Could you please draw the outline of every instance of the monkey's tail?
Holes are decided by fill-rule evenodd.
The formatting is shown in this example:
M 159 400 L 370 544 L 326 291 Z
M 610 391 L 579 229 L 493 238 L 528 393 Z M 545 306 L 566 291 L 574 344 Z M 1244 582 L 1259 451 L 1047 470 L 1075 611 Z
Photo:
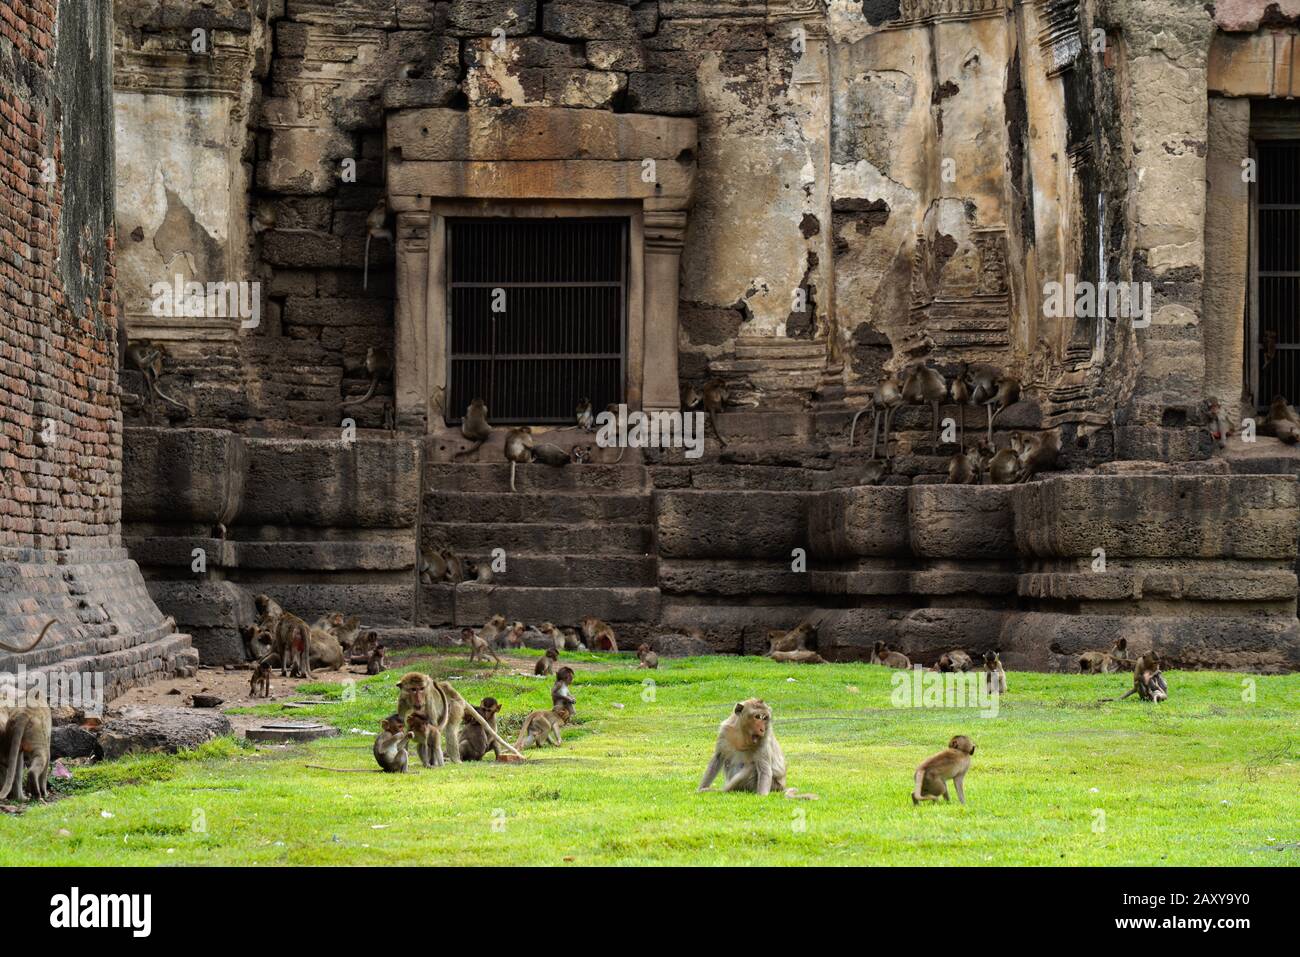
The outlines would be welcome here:
M 14 653 L 23 653 L 28 652 L 34 649 L 41 643 L 45 636 L 48 629 L 56 623 L 56 619 L 50 619 L 43 627 L 37 638 L 31 645 L 26 648 L 21 648 L 12 646 L 0 641 L 0 649 Z
M 470 448 L 453 454 L 454 459 L 471 454 L 477 451 L 485 444 L 486 440 L 481 440 Z
M 923 800 L 922 795 L 922 784 L 924 772 L 921 768 L 918 768 L 914 777 L 914 789 L 912 793 L 912 800 L 914 804 L 918 804 Z
M 363 403 L 373 397 L 377 387 L 377 377 L 372 377 L 368 391 L 361 397 L 343 401 L 341 405 L 346 406 Z
M 9 754 L 4 756 L 7 762 L 7 767 L 4 780 L 0 785 L 0 800 L 8 797 L 14 785 L 16 774 L 20 760 L 20 747 L 29 719 L 27 713 L 20 713 L 8 727 L 9 740 L 11 744 Z
M 513 459 L 511 462 L 511 472 L 510 483 L 512 492 L 517 491 L 515 482 L 516 468 L 517 464 Z
M 170 397 L 159 388 L 155 382 L 153 386 L 154 391 L 160 398 L 173 405 L 188 412 L 188 407 L 182 403 Z
M 304 765 L 305 768 L 323 770 L 340 773 L 382 773 L 382 769 L 343 769 L 312 764 Z
M 808 792 L 800 792 L 797 788 L 789 787 L 783 792 L 786 799 L 810 800 L 820 800 L 819 795 Z
M 710 410 L 709 414 L 711 423 L 721 445 L 725 446 L 729 443 L 719 427 L 716 412 Z
M 364 255 L 363 278 L 363 290 L 368 289 L 368 276 L 369 254 L 371 235 L 368 231 L 366 239 Z

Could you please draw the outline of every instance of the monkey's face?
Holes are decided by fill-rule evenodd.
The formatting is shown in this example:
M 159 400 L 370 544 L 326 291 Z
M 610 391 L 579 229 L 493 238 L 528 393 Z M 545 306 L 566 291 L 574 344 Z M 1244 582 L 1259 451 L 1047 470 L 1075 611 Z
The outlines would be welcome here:
M 401 691 L 401 695 L 417 708 L 423 708 L 425 700 L 425 683 L 423 675 L 408 675 L 399 682 L 399 687 Z
M 393 717 L 381 720 L 381 726 L 384 732 L 391 734 L 398 734 L 403 730 L 401 722 L 398 718 Z
M 481 715 L 489 720 L 499 713 L 501 706 L 494 698 L 486 697 L 482 702 L 478 709 Z
M 567 666 L 560 669 L 557 673 L 557 680 L 563 683 L 567 684 L 573 681 L 575 674 L 573 670 Z
M 741 717 L 741 730 L 751 745 L 757 745 L 763 740 L 767 733 L 771 718 L 771 714 L 765 703 L 758 699 L 737 703 L 736 711 Z
M 876 655 L 882 655 L 886 650 L 886 646 L 884 642 L 879 640 L 874 643 L 873 649 Z
M 505 627 L 506 623 L 504 616 L 498 614 L 493 616 L 489 621 L 488 625 L 494 628 L 500 629 Z

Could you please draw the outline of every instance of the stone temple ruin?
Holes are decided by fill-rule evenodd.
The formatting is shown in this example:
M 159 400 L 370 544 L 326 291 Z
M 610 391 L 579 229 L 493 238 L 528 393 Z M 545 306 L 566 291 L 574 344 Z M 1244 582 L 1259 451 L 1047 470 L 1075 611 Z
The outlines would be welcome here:
M 1053 670 L 1121 635 L 1176 667 L 1283 671 L 1297 668 L 1297 454 L 1251 430 L 1216 448 L 1204 400 L 1216 396 L 1235 429 L 1279 396 L 1299 401 L 1300 0 L 174 0 L 6 0 L 0 29 L 0 641 L 24 642 L 54 616 L 58 636 L 0 666 L 104 671 L 110 693 L 181 667 L 242 662 L 256 592 L 306 617 L 343 607 L 397 645 L 434 642 L 448 627 L 506 617 L 569 624 L 596 614 L 633 641 L 700 627 L 715 652 L 764 652 L 767 629 L 818 619 L 818 651 L 831 660 L 865 659 L 878 639 L 928 665 L 947 648 L 1000 649 L 1007 668 Z M 1022 395 L 994 423 L 999 447 L 1015 433 L 1060 435 L 1060 468 L 1018 485 L 944 485 L 953 441 L 932 449 L 930 407 L 905 404 L 894 416 L 886 477 L 868 482 L 869 439 L 850 444 L 850 423 L 880 382 L 921 360 L 951 378 L 963 362 L 990 364 L 1020 379 Z M 511 493 L 505 428 L 526 423 L 565 449 L 592 436 L 572 428 L 575 400 L 670 412 L 705 381 L 725 383 L 728 402 L 698 459 L 678 448 L 596 449 L 586 465 L 521 465 Z M 420 546 L 506 560 L 493 585 L 419 583 Z M 462 437 L 460 420 L 471 398 L 486 399 L 496 431 L 480 448 Z M 141 341 L 161 349 L 160 397 L 125 352 Z M 947 402 L 940 411 L 982 438 L 986 410 Z M 368 400 L 372 349 L 393 357 Z

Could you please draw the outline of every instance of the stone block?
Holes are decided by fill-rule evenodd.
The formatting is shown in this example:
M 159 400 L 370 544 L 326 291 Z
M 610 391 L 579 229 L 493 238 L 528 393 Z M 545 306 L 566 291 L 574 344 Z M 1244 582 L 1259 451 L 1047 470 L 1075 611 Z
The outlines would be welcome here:
M 247 463 L 243 440 L 229 431 L 207 429 L 125 428 L 123 440 L 123 520 L 128 521 L 153 522 L 190 522 L 211 525 L 231 522 L 242 504 L 244 492 L 244 475 Z

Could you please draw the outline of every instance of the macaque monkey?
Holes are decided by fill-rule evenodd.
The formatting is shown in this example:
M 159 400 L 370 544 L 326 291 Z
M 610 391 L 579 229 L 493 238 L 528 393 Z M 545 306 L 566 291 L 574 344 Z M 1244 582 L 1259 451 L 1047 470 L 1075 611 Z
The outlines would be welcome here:
M 658 655 L 652 650 L 648 644 L 643 643 L 638 646 L 636 654 L 641 663 L 639 668 L 657 669 L 659 662 Z
M 1289 405 L 1281 395 L 1274 397 L 1261 429 L 1266 434 L 1272 434 L 1285 444 L 1293 445 L 1300 441 L 1300 417 Z
M 1088 674 L 1096 674 L 1111 673 L 1132 668 L 1134 662 L 1122 657 L 1127 648 L 1126 638 L 1121 637 L 1115 640 L 1110 650 L 1106 652 L 1096 651 L 1083 652 L 1078 658 L 1077 662 L 1081 673 Z
M 487 585 L 494 583 L 494 574 L 491 567 L 491 559 L 480 562 L 466 559 L 464 564 L 467 577 L 471 577 L 476 583 Z
M 1210 397 L 1205 400 L 1203 409 L 1208 419 L 1208 428 L 1215 445 L 1219 450 L 1226 449 L 1228 440 L 1235 432 L 1225 413 L 1223 412 L 1218 399 L 1214 397 Z M 1296 431 L 1296 438 L 1300 438 L 1300 431 Z M 1272 415 L 1272 407 L 1270 407 L 1270 418 Z
M 497 614 L 491 617 L 479 631 L 478 635 L 492 647 L 497 647 L 499 636 L 507 630 L 509 626 L 503 615 Z
M 960 368 L 959 375 L 966 380 L 970 387 L 970 402 L 977 405 L 985 405 L 988 418 L 987 435 L 986 440 L 989 446 L 993 447 L 993 425 L 996 415 L 1019 399 L 1021 386 L 1018 379 L 1005 373 L 1001 370 L 985 364 L 969 365 L 963 362 Z
M 941 672 L 968 672 L 974 667 L 974 663 L 969 654 L 961 650 L 955 650 L 944 653 L 938 660 L 934 670 Z
M 732 713 L 720 725 L 714 753 L 705 771 L 698 790 L 707 792 L 720 771 L 724 777 L 723 792 L 740 791 L 754 792 L 760 796 L 767 796 L 773 789 L 789 798 L 816 799 L 816 795 L 804 794 L 786 786 L 786 759 L 774 733 L 771 710 L 761 699 L 751 698 L 736 704 Z
M 553 707 L 563 704 L 572 710 L 576 712 L 576 699 L 569 688 L 575 677 L 575 672 L 571 667 L 562 666 L 555 673 L 556 679 L 551 691 Z
M 516 751 L 523 751 L 533 746 L 542 747 L 549 743 L 558 746 L 562 744 L 560 728 L 570 720 L 573 714 L 573 710 L 561 702 L 548 711 L 540 710 L 531 712 L 525 718 L 515 745 Z
M 558 658 L 558 653 L 554 648 L 550 648 L 545 651 L 544 655 L 539 658 L 534 669 L 534 674 L 539 676 L 550 675 L 554 673 L 555 667 L 555 663 Z
M 978 459 L 974 454 L 966 452 L 964 449 L 953 455 L 949 462 L 946 484 L 962 485 L 980 483 L 980 467 Z
M 387 666 L 385 658 L 386 650 L 385 646 L 381 643 L 376 643 L 371 649 L 366 665 L 366 674 L 371 676 L 380 674 L 387 670 Z
M 458 584 L 464 581 L 466 577 L 464 564 L 463 560 L 449 549 L 443 549 L 440 554 L 446 566 L 446 580 L 454 584 Z
M 1020 472 L 1017 482 L 1024 483 L 1035 473 L 1056 468 L 1061 450 L 1060 435 L 1054 430 L 1046 432 L 1021 436 L 1021 448 L 1019 458 Z
M 374 208 L 369 213 L 366 220 L 366 228 L 367 232 L 364 255 L 363 282 L 363 289 L 368 288 L 368 269 L 370 258 L 369 250 L 372 238 L 384 238 L 393 244 L 393 233 L 387 228 L 388 210 L 386 197 L 381 197 Z
M 887 667 L 906 670 L 912 667 L 910 659 L 902 653 L 889 650 L 884 641 L 877 640 L 874 645 L 870 663 Z
M 941 797 L 945 802 L 949 801 L 947 780 L 952 778 L 960 804 L 964 804 L 963 780 L 975 750 L 975 745 L 967 736 L 957 735 L 951 739 L 946 749 L 926 759 L 916 769 L 912 797 L 913 805 L 926 801 L 936 801 Z
M 991 451 L 991 446 L 981 443 L 981 458 L 987 457 L 987 463 L 984 469 L 989 478 L 991 484 L 1013 484 L 1017 482 L 1021 469 L 1020 457 L 1015 449 L 1009 448 Z
M 503 663 L 493 648 L 490 642 L 474 632 L 472 628 L 464 627 L 461 633 L 462 640 L 470 647 L 469 661 L 486 660 L 490 656 L 498 666 Z M 489 621 L 489 626 L 493 623 Z
M 904 380 L 902 395 L 905 403 L 917 405 L 929 404 L 932 410 L 932 453 L 937 454 L 939 446 L 939 418 L 941 403 L 948 397 L 949 391 L 948 385 L 942 374 L 927 363 L 918 362 L 914 364 Z
M 262 659 L 256 663 L 250 682 L 250 696 L 267 698 L 271 696 L 270 684 L 271 668 L 268 661 Z
M 504 446 L 504 455 L 511 465 L 511 474 L 510 483 L 512 492 L 517 491 L 515 480 L 517 464 L 531 462 L 534 444 L 531 427 L 527 426 L 521 426 L 510 430 L 507 434 Z
M 378 383 L 391 377 L 393 370 L 393 363 L 389 351 L 385 348 L 372 346 L 367 349 L 365 361 L 365 369 L 370 378 L 368 390 L 363 396 L 342 401 L 341 405 L 346 406 L 363 403 L 367 401 L 374 396 Z
M 343 668 L 347 659 L 343 648 L 338 639 L 328 631 L 317 629 L 310 629 L 309 659 L 311 666 L 337 672 Z M 305 676 L 310 678 L 310 673 Z
M 958 445 L 964 451 L 965 447 L 964 438 L 964 430 L 965 408 L 971 401 L 972 389 L 970 384 L 959 369 L 958 374 L 954 376 L 949 386 L 949 392 L 952 402 L 958 406 L 957 420 L 959 429 Z
M 877 440 L 877 428 L 883 416 L 883 440 L 884 458 L 888 460 L 889 429 L 895 412 L 904 402 L 900 385 L 891 377 L 886 377 L 877 382 L 871 394 L 871 405 L 856 413 L 851 426 L 850 445 L 854 444 L 857 419 L 870 408 L 873 414 L 872 423 L 873 431 L 870 458 L 874 460 L 876 456 Z
M 787 632 L 773 631 L 768 633 L 769 641 L 769 655 L 775 652 L 785 652 L 803 650 L 808 649 L 808 640 L 816 636 L 816 626 L 805 621 Z
M 51 768 L 50 752 L 51 748 L 52 712 L 40 689 L 32 689 L 23 696 L 24 705 L 7 710 L 8 720 L 0 737 L 0 755 L 5 761 L 4 779 L 0 783 L 0 799 L 27 800 L 23 782 L 30 783 L 34 796 L 42 802 L 48 800 L 48 780 Z
M 391 401 L 385 400 L 383 407 L 381 428 L 386 431 L 396 431 L 397 427 L 393 405 Z
M 565 649 L 565 635 L 552 623 L 548 621 L 537 626 L 537 631 L 552 641 L 553 647 L 557 652 Z
M 575 409 L 575 418 L 577 428 L 590 432 L 594 430 L 594 417 L 590 398 L 582 397 L 577 401 Z
M 441 736 L 445 734 L 447 741 L 447 754 L 453 763 L 460 763 L 459 736 L 465 708 L 464 700 L 449 683 L 436 681 L 429 676 L 418 672 L 410 672 L 398 682 L 399 692 L 398 715 L 408 729 L 414 733 L 422 763 L 426 766 L 441 766 L 445 763 Z
M 572 461 L 570 453 L 553 444 L 543 443 L 532 447 L 532 460 L 554 467 L 560 467 L 568 465 Z
M 1006 676 L 1000 658 L 1000 653 L 996 650 L 984 653 L 983 659 L 986 688 L 989 692 L 995 692 L 999 694 L 1005 693 L 1007 689 Z
M 282 612 L 269 626 L 271 637 L 271 652 L 279 658 L 282 677 L 288 677 L 291 672 L 310 680 L 313 676 L 311 672 L 311 655 L 314 638 L 308 625 L 301 618 L 286 612 Z
M 815 651 L 804 649 L 800 650 L 771 652 L 770 656 L 773 661 L 785 663 L 814 664 L 829 663 Z
M 1158 702 L 1168 699 L 1168 686 L 1162 675 L 1160 659 L 1157 653 L 1153 651 L 1140 656 L 1135 663 L 1133 673 L 1133 687 L 1117 700 L 1123 700 L 1136 693 L 1142 700 Z M 1107 701 L 1114 699 L 1101 699 Z
M 481 761 L 490 750 L 499 756 L 501 752 L 498 746 L 486 729 L 476 722 L 471 721 L 466 723 L 461 738 L 461 756 L 463 761 Z M 502 707 L 494 697 L 485 697 L 479 706 L 470 706 L 494 730 L 497 726 L 497 715 Z
M 574 464 L 584 464 L 590 462 L 591 458 L 591 446 L 587 445 L 574 445 L 571 449 L 570 455 L 571 459 Z
M 386 773 L 405 773 L 408 768 L 408 746 L 414 735 L 405 728 L 401 719 L 397 714 L 393 714 L 381 721 L 381 733 L 376 737 L 373 747 L 373 753 L 382 771 Z
M 28 652 L 35 649 L 43 641 L 48 630 L 56 623 L 56 619 L 50 619 L 42 628 L 36 639 L 26 649 L 0 642 L 0 649 L 7 652 L 20 654 Z
M 892 469 L 889 459 L 876 459 L 872 458 L 863 468 L 859 484 L 870 486 L 880 486 Z
M 617 652 L 618 648 L 615 634 L 611 626 L 605 622 L 593 616 L 585 616 L 580 622 L 580 629 L 587 647 L 596 651 L 610 651 Z
M 349 660 L 351 664 L 367 664 L 374 649 L 379 646 L 378 631 L 370 630 L 361 635 L 350 650 Z
M 706 411 L 720 444 L 726 446 L 728 442 L 719 427 L 717 415 L 724 411 L 727 398 L 727 387 L 723 380 L 715 378 L 707 381 L 697 390 L 692 386 L 688 388 L 684 396 L 683 409 L 692 409 L 699 404 Z
M 475 398 L 470 402 L 461 426 L 462 435 L 467 439 L 475 443 L 471 448 L 458 453 L 453 457 L 458 457 L 475 452 L 491 437 L 492 428 L 488 420 L 488 408 L 484 400 L 480 398 Z
M 561 627 L 560 631 L 563 637 L 564 650 L 573 651 L 586 650 L 586 646 L 582 642 L 579 632 L 573 627 Z
M 284 614 L 282 607 L 266 594 L 260 594 L 255 597 L 255 603 L 259 616 L 259 623 L 268 626 L 276 619 Z
M 186 406 L 162 392 L 157 383 L 163 371 L 163 350 L 146 339 L 129 342 L 126 348 L 126 357 L 129 364 L 143 375 L 147 387 L 151 394 L 179 408 L 189 410 Z

